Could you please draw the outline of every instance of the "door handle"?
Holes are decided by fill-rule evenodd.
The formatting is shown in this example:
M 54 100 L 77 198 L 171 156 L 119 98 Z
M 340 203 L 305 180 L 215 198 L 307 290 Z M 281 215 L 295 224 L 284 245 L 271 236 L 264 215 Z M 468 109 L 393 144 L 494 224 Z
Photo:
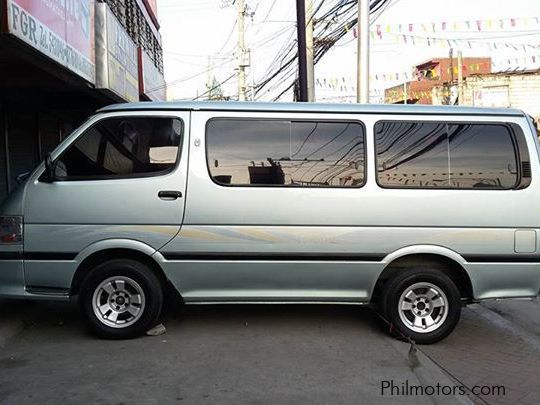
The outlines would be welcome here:
M 162 191 L 158 191 L 158 197 L 163 200 L 175 200 L 182 197 L 182 193 L 180 191 L 170 190 L 166 190 Z

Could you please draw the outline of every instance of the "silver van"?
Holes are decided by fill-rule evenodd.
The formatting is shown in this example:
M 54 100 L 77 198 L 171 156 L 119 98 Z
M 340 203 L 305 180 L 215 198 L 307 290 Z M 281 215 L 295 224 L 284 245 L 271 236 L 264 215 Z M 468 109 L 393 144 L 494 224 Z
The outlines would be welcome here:
M 140 335 L 157 323 L 166 291 L 173 286 L 186 304 L 217 303 L 312 303 L 375 304 L 397 333 L 424 344 L 440 341 L 456 327 L 462 305 L 486 299 L 536 297 L 540 289 L 540 261 L 538 235 L 540 228 L 540 179 L 539 146 L 532 120 L 518 110 L 412 106 L 237 103 L 143 103 L 115 105 L 102 109 L 62 143 L 5 202 L 1 209 L 0 254 L 0 298 L 68 300 L 76 295 L 92 330 L 105 338 L 127 338 Z

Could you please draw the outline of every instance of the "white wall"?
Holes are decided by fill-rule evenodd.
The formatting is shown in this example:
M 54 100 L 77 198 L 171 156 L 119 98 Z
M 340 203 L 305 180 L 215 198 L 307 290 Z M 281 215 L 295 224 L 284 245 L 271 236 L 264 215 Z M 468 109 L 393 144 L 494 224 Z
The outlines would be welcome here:
M 534 74 L 492 75 L 469 77 L 465 80 L 463 105 L 484 106 L 511 107 L 521 109 L 536 119 L 540 119 L 540 71 Z

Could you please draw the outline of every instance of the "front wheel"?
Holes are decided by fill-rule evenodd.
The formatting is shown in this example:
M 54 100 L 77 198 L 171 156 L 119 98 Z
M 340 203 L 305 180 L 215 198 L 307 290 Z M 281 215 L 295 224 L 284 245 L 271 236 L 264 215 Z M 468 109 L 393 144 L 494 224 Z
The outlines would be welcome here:
M 437 342 L 443 339 L 451 333 L 459 321 L 461 310 L 460 294 L 455 284 L 449 277 L 442 273 L 431 269 L 407 269 L 399 273 L 386 284 L 382 298 L 385 316 L 397 331 L 398 336 L 406 336 L 420 344 L 429 344 Z
M 157 324 L 163 302 L 163 292 L 159 281 L 152 271 L 142 263 L 127 259 L 115 259 L 101 264 L 92 269 L 81 287 L 80 304 L 92 332 L 103 338 L 124 339 L 140 336 Z

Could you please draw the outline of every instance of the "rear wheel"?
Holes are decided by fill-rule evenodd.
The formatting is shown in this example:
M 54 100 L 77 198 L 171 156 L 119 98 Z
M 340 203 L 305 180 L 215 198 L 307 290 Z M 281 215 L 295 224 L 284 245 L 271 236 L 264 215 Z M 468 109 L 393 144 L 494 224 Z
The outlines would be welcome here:
M 127 259 L 115 259 L 98 265 L 91 271 L 81 287 L 80 303 L 91 330 L 100 337 L 118 339 L 133 338 L 141 335 L 156 325 L 160 315 L 163 302 L 163 292 L 159 281 L 151 269 L 139 262 Z
M 383 312 L 388 321 L 395 327 L 398 336 L 406 336 L 420 344 L 430 344 L 442 340 L 451 333 L 459 321 L 461 309 L 460 294 L 454 282 L 447 276 L 441 272 L 429 269 L 407 269 L 399 273 L 386 284 L 382 298 Z

